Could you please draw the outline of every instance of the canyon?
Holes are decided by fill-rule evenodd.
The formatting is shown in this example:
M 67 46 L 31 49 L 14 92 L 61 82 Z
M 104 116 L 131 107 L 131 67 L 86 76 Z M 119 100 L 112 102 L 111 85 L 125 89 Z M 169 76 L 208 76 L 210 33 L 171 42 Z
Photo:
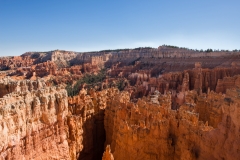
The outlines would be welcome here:
M 166 160 L 234 160 L 240 158 L 240 51 L 218 51 L 206 52 L 168 46 L 161 46 L 157 48 L 144 48 L 109 50 L 94 52 L 78 52 L 58 50 L 46 52 L 26 52 L 20 56 L 0 57 L 0 159 L 13 160 L 17 159 L 26 160 L 30 159 L 41 160 L 45 159 L 88 160 Z

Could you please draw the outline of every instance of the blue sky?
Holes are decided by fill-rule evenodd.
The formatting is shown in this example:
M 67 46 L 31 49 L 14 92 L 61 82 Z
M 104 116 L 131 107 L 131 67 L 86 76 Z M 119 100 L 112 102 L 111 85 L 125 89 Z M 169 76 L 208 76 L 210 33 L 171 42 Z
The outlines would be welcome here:
M 143 47 L 147 46 L 154 47 L 164 44 L 174 45 L 196 49 L 205 49 L 209 48 L 218 49 L 240 49 L 240 0 L 173 0 L 169 1 L 165 0 L 68 0 L 0 0 L 0 56 L 15 55 L 19 55 L 28 51 L 45 51 L 59 49 L 78 51 L 92 51 L 108 49 L 130 48 Z

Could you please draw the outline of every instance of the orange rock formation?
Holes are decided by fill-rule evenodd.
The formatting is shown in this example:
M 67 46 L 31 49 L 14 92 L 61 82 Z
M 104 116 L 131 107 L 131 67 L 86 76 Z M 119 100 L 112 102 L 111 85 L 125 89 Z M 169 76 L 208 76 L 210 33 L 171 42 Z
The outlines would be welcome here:
M 188 160 L 201 159 L 237 159 L 240 155 L 238 151 L 240 149 L 238 133 L 239 131 L 239 114 L 238 107 L 240 100 L 238 90 L 234 89 L 235 90 L 227 90 L 226 95 L 217 94 L 213 92 L 207 94 L 199 95 L 195 92 L 190 91 L 186 93 L 188 98 L 185 104 L 181 106 L 179 110 L 171 110 L 171 95 L 156 95 L 159 103 L 154 103 L 151 98 L 139 99 L 136 104 L 129 101 L 129 94 L 124 93 L 120 96 L 118 96 L 110 102 L 105 111 L 106 117 L 104 122 L 106 131 L 106 144 L 111 144 L 111 149 L 115 159 L 150 159 L 184 159 Z
M 0 58 L 0 159 L 34 159 L 99 160 L 155 160 L 170 160 L 174 159 L 185 160 L 205 159 L 218 160 L 226 159 L 237 160 L 240 155 L 240 139 L 239 135 L 240 129 L 240 69 L 239 52 L 199 52 L 191 50 L 171 48 L 164 46 L 157 48 L 142 48 L 82 53 L 58 50 L 46 52 L 28 52 L 20 56 Z M 85 89 L 86 84 L 81 84 L 83 89 L 76 95 L 67 95 L 66 85 L 75 85 L 87 73 L 97 75 L 100 69 L 105 67 L 107 75 L 99 83 L 98 87 L 94 86 L 90 89 Z M 88 78 L 84 83 L 90 83 L 95 80 Z
M 107 145 L 106 150 L 103 155 L 102 160 L 114 160 L 113 156 L 111 152 L 111 150 L 109 145 Z
M 67 94 L 63 88 L 59 87 L 55 87 L 45 88 L 44 82 L 37 80 L 39 81 L 21 81 L 17 89 L 11 93 L 6 95 L 0 99 L 0 107 L 1 111 L 0 120 L 0 148 L 1 152 L 0 155 L 1 159 L 67 159 L 69 156 L 69 149 L 67 141 L 67 135 L 65 131 L 64 122 L 68 113 Z

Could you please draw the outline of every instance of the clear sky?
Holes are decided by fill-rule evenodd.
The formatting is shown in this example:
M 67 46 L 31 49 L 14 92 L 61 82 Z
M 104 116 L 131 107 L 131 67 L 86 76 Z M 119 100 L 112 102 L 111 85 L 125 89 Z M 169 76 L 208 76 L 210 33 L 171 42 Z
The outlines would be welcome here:
M 164 44 L 174 45 L 196 49 L 205 49 L 209 48 L 216 49 L 240 49 L 240 0 L 67 0 L 0 0 L 0 56 L 15 55 L 19 55 L 28 51 L 46 51 L 58 49 L 77 51 L 92 51 L 108 49 L 130 48 L 143 47 L 147 46 L 152 47 L 157 47 Z

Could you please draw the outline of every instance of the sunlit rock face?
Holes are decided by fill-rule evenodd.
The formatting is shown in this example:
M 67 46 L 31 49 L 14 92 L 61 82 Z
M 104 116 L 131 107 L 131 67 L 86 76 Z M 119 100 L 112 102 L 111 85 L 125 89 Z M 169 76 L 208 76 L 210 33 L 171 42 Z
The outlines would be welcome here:
M 114 160 L 114 158 L 111 152 L 111 149 L 109 145 L 106 147 L 106 150 L 103 155 L 102 160 Z
M 184 102 L 178 110 L 171 110 L 172 97 L 170 92 L 163 94 L 156 92 L 152 96 L 140 98 L 137 103 L 131 102 L 129 93 L 125 91 L 121 92 L 113 88 L 100 91 L 88 90 L 81 90 L 79 94 L 73 97 L 67 97 L 66 90 L 61 87 L 47 87 L 41 79 L 34 81 L 28 81 L 14 82 L 17 84 L 16 91 L 6 95 L 0 100 L 1 110 L 0 123 L 1 121 L 1 150 L 0 154 L 2 159 L 102 159 L 190 159 L 234 159 L 239 156 L 239 139 L 238 135 L 239 129 L 239 113 L 238 108 L 240 101 L 238 89 L 227 89 L 225 94 L 221 94 L 213 92 L 203 93 L 200 94 L 196 91 L 185 91 L 185 97 Z M 107 146 L 104 153 L 104 146 Z
M 130 91 L 132 99 L 142 98 L 143 96 L 147 96 L 154 93 L 155 91 L 159 91 L 160 93 L 165 94 L 170 91 L 172 95 L 172 109 L 178 109 L 184 102 L 185 92 L 190 90 L 194 90 L 199 93 L 206 93 L 209 91 L 214 91 L 218 93 L 226 93 L 226 90 L 232 88 L 236 88 L 239 82 L 239 78 L 240 70 L 238 67 L 233 67 L 224 68 L 220 67 L 212 69 L 202 68 L 201 63 L 196 62 L 194 68 L 180 72 L 173 72 L 160 74 L 157 76 L 152 76 L 154 75 L 151 71 L 147 70 L 141 70 L 132 72 L 126 72 L 131 74 L 124 78 L 128 80 L 130 85 L 126 85 L 125 90 Z M 120 75 L 124 75 L 122 71 Z
M 8 85 L 14 86 L 11 93 L 6 93 L 0 100 L 0 136 L 3 138 L 0 138 L 0 154 L 2 159 L 79 159 L 101 159 L 104 149 L 105 136 L 104 123 L 104 111 L 107 101 L 112 98 L 115 94 L 119 92 L 117 89 L 110 89 L 99 92 L 91 91 L 87 94 L 87 91 L 83 89 L 77 96 L 67 98 L 67 92 L 63 86 L 49 87 L 46 85 L 43 79 L 39 79 L 36 81 L 28 80 L 16 81 L 9 78 L 1 80 Z
M 239 109 L 240 99 L 238 90 L 235 89 L 227 91 L 226 95 L 212 93 L 201 95 L 191 91 L 187 93 L 187 103 L 181 106 L 179 110 L 170 110 L 171 100 L 170 95 L 163 95 L 159 96 L 159 104 L 153 103 L 152 104 L 151 99 L 143 99 L 135 103 L 130 102 L 128 93 L 124 93 L 120 96 L 116 96 L 107 106 L 105 113 L 105 119 L 104 123 L 106 131 L 106 144 L 111 144 L 111 149 L 115 160 L 116 159 L 188 159 L 237 159 L 240 155 L 239 151 L 240 147 L 238 133 L 239 135 Z
M 44 81 L 38 81 L 24 81 L 20 82 L 19 90 L 17 90 L 7 95 L 0 99 L 0 108 L 1 112 L 0 117 L 0 148 L 1 152 L 0 154 L 2 159 L 67 159 L 69 156 L 69 148 L 67 140 L 67 136 L 64 125 L 64 122 L 68 113 L 67 93 L 62 87 L 45 87 Z
M 78 95 L 68 98 L 67 92 L 63 86 L 48 87 L 44 81 L 44 79 L 15 81 L 9 77 L 0 80 L 2 88 L 1 93 L 2 97 L 0 100 L 0 138 L 0 151 L 1 159 L 79 159 L 101 159 L 104 149 L 105 136 L 104 123 L 104 111 L 107 101 L 115 95 L 119 91 L 116 89 L 110 89 L 99 92 L 92 90 L 87 93 L 87 91 L 83 89 Z

